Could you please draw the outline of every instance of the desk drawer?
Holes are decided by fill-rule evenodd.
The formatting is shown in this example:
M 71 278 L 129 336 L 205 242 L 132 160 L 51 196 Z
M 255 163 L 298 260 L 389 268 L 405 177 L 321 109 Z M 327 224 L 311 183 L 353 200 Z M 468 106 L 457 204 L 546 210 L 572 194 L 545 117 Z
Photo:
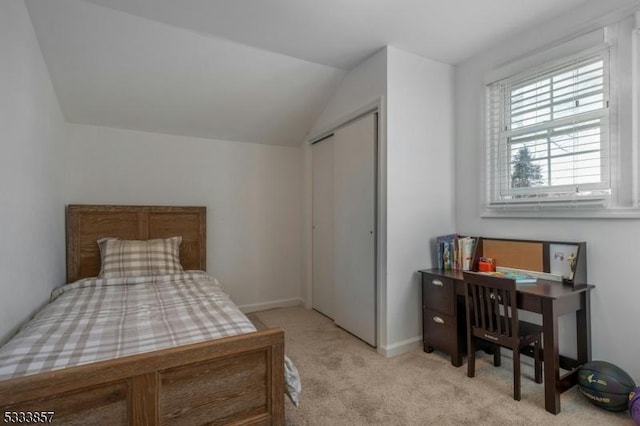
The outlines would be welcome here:
M 428 309 L 423 309 L 423 337 L 426 344 L 452 354 L 456 351 L 456 345 L 458 336 L 456 322 L 453 316 L 446 315 L 439 312 Z
M 434 310 L 444 314 L 454 316 L 455 290 L 455 283 L 453 279 L 426 273 L 422 273 L 423 297 L 423 303 L 424 307 Z

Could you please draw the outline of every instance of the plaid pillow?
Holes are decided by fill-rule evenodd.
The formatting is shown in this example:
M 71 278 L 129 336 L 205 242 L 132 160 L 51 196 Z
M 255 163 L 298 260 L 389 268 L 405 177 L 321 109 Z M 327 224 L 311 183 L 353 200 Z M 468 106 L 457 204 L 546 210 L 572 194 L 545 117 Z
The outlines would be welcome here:
M 183 237 L 173 237 L 165 239 L 137 240 L 122 240 L 111 237 L 98 239 L 101 256 L 101 268 L 98 278 L 114 278 L 140 276 L 148 276 L 170 274 L 183 272 L 179 256 L 179 247 Z

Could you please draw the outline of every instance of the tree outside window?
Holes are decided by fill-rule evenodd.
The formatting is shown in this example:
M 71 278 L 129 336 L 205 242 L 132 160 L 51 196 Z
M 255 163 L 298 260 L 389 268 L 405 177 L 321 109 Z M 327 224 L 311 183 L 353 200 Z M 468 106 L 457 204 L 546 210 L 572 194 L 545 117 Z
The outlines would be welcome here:
M 539 186 L 543 184 L 541 169 L 541 166 L 533 163 L 533 158 L 527 146 L 523 146 L 517 153 L 512 164 L 511 185 L 512 188 L 522 188 Z

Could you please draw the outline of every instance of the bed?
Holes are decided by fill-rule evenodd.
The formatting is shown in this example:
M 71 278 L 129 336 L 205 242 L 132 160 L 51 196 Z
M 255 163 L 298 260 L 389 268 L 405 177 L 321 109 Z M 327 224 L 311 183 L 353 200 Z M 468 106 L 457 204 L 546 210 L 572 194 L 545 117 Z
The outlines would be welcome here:
M 253 331 L 242 325 L 235 335 L 213 339 L 196 340 L 155 350 L 144 349 L 142 353 L 123 352 L 107 359 L 70 366 L 25 370 L 0 381 L 0 410 L 4 421 L 36 419 L 45 422 L 85 425 L 90 424 L 119 424 L 142 425 L 171 424 L 284 424 L 284 332 L 280 329 Z M 123 240 L 157 240 L 180 236 L 180 262 L 184 270 L 206 270 L 206 208 L 200 207 L 69 205 L 67 209 L 67 285 L 53 292 L 51 305 L 76 291 L 84 291 L 97 282 L 115 288 L 134 288 L 131 282 L 120 283 L 119 279 L 93 279 L 101 269 L 101 254 L 96 241 L 104 237 L 117 237 Z M 180 275 L 180 280 L 198 279 L 205 275 L 204 292 L 218 284 L 204 274 L 194 272 Z M 159 277 L 160 285 L 167 285 L 168 278 Z M 193 288 L 190 280 L 179 288 Z M 33 327 L 37 327 L 39 318 L 36 314 Z M 210 326 L 200 327 L 205 335 Z M 189 306 L 196 302 L 187 300 Z

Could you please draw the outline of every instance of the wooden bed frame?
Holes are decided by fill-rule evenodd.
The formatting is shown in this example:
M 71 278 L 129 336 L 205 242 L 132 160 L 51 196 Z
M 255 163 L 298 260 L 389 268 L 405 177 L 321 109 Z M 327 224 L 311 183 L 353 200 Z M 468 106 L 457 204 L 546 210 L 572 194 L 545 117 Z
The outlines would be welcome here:
M 0 414 L 7 412 L 53 412 L 53 423 L 60 424 L 198 425 L 203 424 L 284 424 L 284 331 L 275 328 L 256 332 L 109 360 L 43 373 L 0 381 Z M 205 225 L 206 211 L 203 207 L 69 205 L 67 209 L 67 281 L 72 282 L 83 277 L 96 276 L 100 266 L 99 250 L 96 241 L 99 237 L 110 236 L 132 239 L 162 238 L 179 235 L 184 238 L 180 248 L 183 268 L 206 270 L 206 230 Z

